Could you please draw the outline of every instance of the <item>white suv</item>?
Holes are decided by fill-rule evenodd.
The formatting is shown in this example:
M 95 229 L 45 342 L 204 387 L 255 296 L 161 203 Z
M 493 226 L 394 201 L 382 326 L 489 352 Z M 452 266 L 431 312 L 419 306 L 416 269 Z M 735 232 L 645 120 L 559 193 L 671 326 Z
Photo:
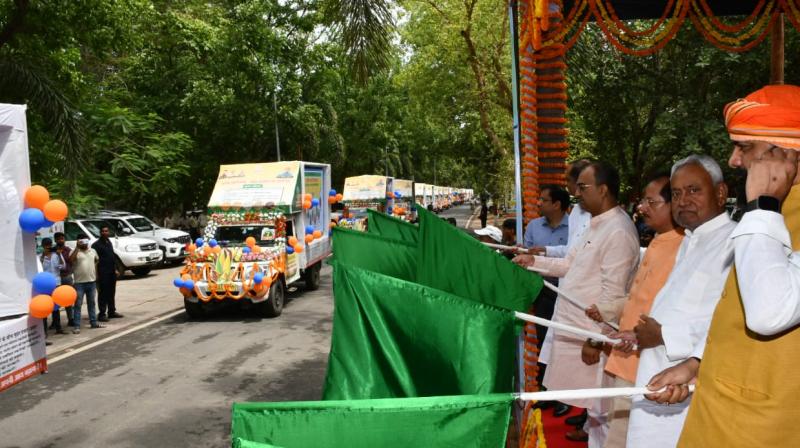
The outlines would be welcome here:
M 154 241 L 162 252 L 164 262 L 181 262 L 187 255 L 186 247 L 191 241 L 190 235 L 184 231 L 162 228 L 149 219 L 141 215 L 120 211 L 101 210 L 93 217 L 109 222 L 117 234 L 131 236 L 148 239 Z
M 151 240 L 126 236 L 118 236 L 113 225 L 101 219 L 76 219 L 63 222 L 66 244 L 74 250 L 78 235 L 85 234 L 90 238 L 90 247 L 100 236 L 100 229 L 104 226 L 109 226 L 110 237 L 116 257 L 116 268 L 118 277 L 123 277 L 126 270 L 130 269 L 136 277 L 146 275 L 151 271 L 153 266 L 160 264 L 163 256 L 156 243 Z

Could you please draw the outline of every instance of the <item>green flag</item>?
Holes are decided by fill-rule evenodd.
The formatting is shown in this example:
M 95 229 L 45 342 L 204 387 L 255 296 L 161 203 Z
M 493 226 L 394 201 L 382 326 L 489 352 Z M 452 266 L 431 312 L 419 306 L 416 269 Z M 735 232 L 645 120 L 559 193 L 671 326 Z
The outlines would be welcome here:
M 415 447 L 502 448 L 505 444 L 513 398 L 510 393 L 478 396 L 454 396 L 415 398 L 312 402 L 256 403 L 234 403 L 232 414 L 232 437 L 235 446 L 246 448 L 282 447 L 287 448 L 325 447 L 330 448 L 400 448 Z
M 415 258 L 417 254 L 416 244 L 405 242 L 390 238 L 352 230 L 339 228 L 333 228 L 333 249 L 334 259 L 348 265 L 362 268 L 409 281 L 415 281 L 417 269 Z
M 368 232 L 370 233 L 401 240 L 416 244 L 419 239 L 419 228 L 415 225 L 374 210 L 368 209 Z
M 518 266 L 463 231 L 458 229 L 422 207 L 418 207 L 420 222 L 420 239 L 417 249 L 418 253 L 417 258 L 418 267 L 416 279 L 418 283 L 449 292 L 458 296 L 478 301 L 511 310 L 526 312 L 544 284 L 541 277 L 537 274 Z
M 329 400 L 476 394 L 511 392 L 515 368 L 515 317 L 511 311 L 464 299 L 445 292 L 351 266 L 335 261 L 333 279 L 335 303 L 332 340 L 324 389 L 324 399 Z

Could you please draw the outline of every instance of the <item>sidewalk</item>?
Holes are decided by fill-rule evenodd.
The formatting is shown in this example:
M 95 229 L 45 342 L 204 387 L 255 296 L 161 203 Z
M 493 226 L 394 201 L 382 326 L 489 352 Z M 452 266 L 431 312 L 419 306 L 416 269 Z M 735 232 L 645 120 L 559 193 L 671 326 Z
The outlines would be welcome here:
M 66 311 L 61 311 L 61 322 L 62 328 L 67 334 L 55 334 L 55 330 L 47 329 L 48 341 L 54 343 L 47 347 L 47 354 L 49 358 L 74 350 L 89 343 L 109 337 L 118 332 L 152 319 L 183 308 L 183 300 L 181 295 L 172 284 L 173 279 L 177 277 L 182 265 L 172 267 L 162 268 L 151 271 L 146 277 L 136 278 L 129 274 L 124 279 L 117 282 L 116 289 L 116 303 L 117 311 L 125 317 L 117 319 L 111 319 L 107 322 L 103 323 L 107 328 L 91 329 L 85 299 L 81 312 L 81 334 L 72 334 L 72 329 L 67 326 Z M 53 320 L 48 317 L 48 326 Z

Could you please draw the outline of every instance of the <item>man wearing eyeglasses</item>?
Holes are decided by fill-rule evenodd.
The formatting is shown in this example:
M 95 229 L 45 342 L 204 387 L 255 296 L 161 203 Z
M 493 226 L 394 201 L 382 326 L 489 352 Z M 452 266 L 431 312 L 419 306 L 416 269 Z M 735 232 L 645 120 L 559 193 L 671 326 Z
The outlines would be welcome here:
M 725 205 L 728 191 L 719 166 L 711 157 L 704 155 L 692 155 L 675 163 L 672 168 L 670 182 L 672 193 L 672 214 L 675 221 L 685 229 L 685 236 L 681 244 L 674 267 L 665 284 L 655 297 L 649 316 L 642 313 L 634 330 L 641 355 L 636 376 L 636 386 L 645 386 L 655 374 L 690 357 L 704 344 L 711 318 L 733 261 L 733 246 L 729 236 L 736 225 L 725 212 Z M 633 398 L 626 447 L 675 447 L 689 406 L 688 401 L 676 406 L 667 406 L 647 400 L 640 396 Z
M 747 170 L 746 193 L 748 202 L 747 211 L 731 236 L 735 252 L 735 268 L 730 274 L 714 314 L 705 346 L 684 362 L 656 375 L 647 386 L 652 390 L 666 389 L 647 397 L 664 403 L 677 403 L 689 397 L 687 384 L 697 379 L 697 387 L 678 445 L 682 447 L 717 446 L 767 447 L 780 446 L 800 446 L 798 386 L 797 360 L 800 356 L 800 271 L 797 251 L 800 247 L 800 181 L 797 152 L 800 148 L 800 87 L 789 85 L 770 85 L 727 105 L 724 110 L 725 122 L 734 147 L 729 162 L 730 167 Z
M 582 208 L 592 215 L 586 234 L 572 246 L 566 258 L 533 257 L 533 265 L 547 276 L 562 277 L 559 288 L 576 299 L 585 302 L 585 307 L 579 307 L 560 296 L 556 302 L 553 320 L 595 332 L 602 332 L 608 328 L 587 316 L 587 309 L 595 310 L 606 322 L 617 322 L 627 295 L 627 286 L 639 260 L 638 234 L 631 220 L 618 204 L 619 178 L 617 171 L 607 163 L 592 162 L 580 172 L 576 184 L 576 196 Z M 551 331 L 547 332 L 540 359 L 548 364 L 543 383 L 550 390 L 597 388 L 612 381 L 611 377 L 603 372 L 605 357 L 601 346 L 592 346 L 584 339 L 565 332 Z M 567 435 L 573 440 L 588 440 L 591 447 L 603 446 L 608 426 L 605 418 L 609 400 L 574 399 L 563 401 L 569 405 L 588 409 L 588 418 L 584 426 L 585 433 L 577 432 Z M 530 266 L 531 260 L 520 257 L 517 263 Z

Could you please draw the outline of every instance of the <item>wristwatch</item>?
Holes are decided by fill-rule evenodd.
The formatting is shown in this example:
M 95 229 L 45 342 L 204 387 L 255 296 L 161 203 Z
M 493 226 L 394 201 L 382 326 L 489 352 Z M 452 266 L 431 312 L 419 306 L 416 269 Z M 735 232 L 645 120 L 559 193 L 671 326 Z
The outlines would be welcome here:
M 777 198 L 763 195 L 758 197 L 758 198 L 747 203 L 745 209 L 745 213 L 755 210 L 765 210 L 774 212 L 779 213 L 781 212 L 780 206 L 780 202 Z

